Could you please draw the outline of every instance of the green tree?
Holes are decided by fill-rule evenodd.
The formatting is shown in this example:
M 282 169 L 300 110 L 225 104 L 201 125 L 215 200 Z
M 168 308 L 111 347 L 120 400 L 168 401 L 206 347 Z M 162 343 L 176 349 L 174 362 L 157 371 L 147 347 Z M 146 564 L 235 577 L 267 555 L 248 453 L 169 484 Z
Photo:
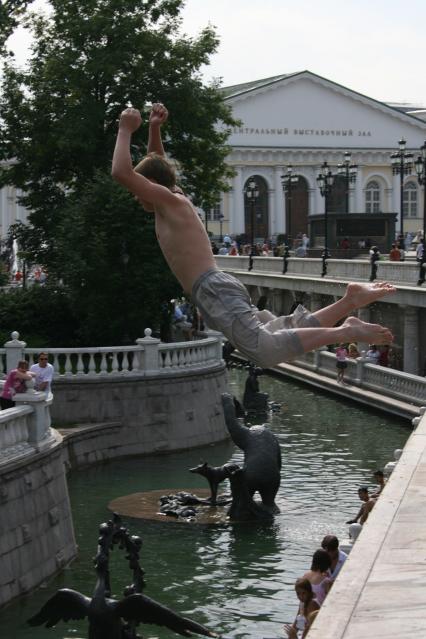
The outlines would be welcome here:
M 167 266 L 156 241 L 153 219 L 122 189 L 111 180 L 109 175 L 99 171 L 82 196 L 68 197 L 65 213 L 57 232 L 58 249 L 62 257 L 56 271 L 61 277 L 77 322 L 76 333 L 80 344 L 94 344 L 129 343 L 138 337 L 143 337 L 145 328 L 159 329 L 161 304 L 181 294 L 181 288 Z
M 109 169 L 119 113 L 129 102 L 141 108 L 151 101 L 162 100 L 171 110 L 170 122 L 165 132 L 168 142 L 168 150 L 181 164 L 183 185 L 196 204 L 211 208 L 226 185 L 226 178 L 232 173 L 226 164 L 228 127 L 234 123 L 217 85 L 204 86 L 198 71 L 217 47 L 218 41 L 212 28 L 206 28 L 194 39 L 180 34 L 182 0 L 51 0 L 52 15 L 31 14 L 26 23 L 34 38 L 33 53 L 26 70 L 18 69 L 11 60 L 4 65 L 3 91 L 0 101 L 3 122 L 0 131 L 3 158 L 16 159 L 2 174 L 1 182 L 14 184 L 24 191 L 23 203 L 32 211 L 30 219 L 36 233 L 40 251 L 37 257 L 49 266 L 51 260 L 57 260 L 55 234 L 69 192 L 82 192 L 98 169 Z M 134 137 L 135 155 L 141 155 L 145 148 L 147 124 Z
M 0 53 L 5 53 L 5 45 L 6 41 L 13 31 L 18 25 L 21 16 L 24 12 L 27 6 L 30 4 L 31 0 L 0 0 Z
M 180 163 L 180 183 L 197 204 L 209 209 L 214 205 L 232 172 L 226 164 L 228 128 L 235 124 L 217 83 L 204 86 L 199 71 L 216 49 L 219 41 L 212 27 L 203 28 L 197 37 L 190 38 L 180 32 L 182 0 L 50 0 L 52 12 L 48 15 L 33 13 L 26 18 L 27 28 L 32 32 L 34 45 L 27 67 L 19 70 L 11 59 L 5 62 L 0 100 L 0 146 L 3 159 L 12 160 L 0 175 L 0 184 L 13 184 L 23 191 L 22 203 L 31 211 L 29 227 L 12 229 L 28 258 L 47 267 L 51 284 L 62 282 L 81 324 L 78 331 L 83 341 L 107 339 L 117 342 L 139 334 L 146 325 L 154 328 L 161 301 L 176 295 L 177 287 L 157 248 L 152 224 L 125 194 L 112 185 L 109 174 L 119 114 L 129 103 L 141 108 L 154 101 L 162 101 L 169 107 L 171 115 L 164 131 L 167 152 Z M 133 155 L 136 162 L 146 150 L 147 126 L 146 121 L 134 137 Z M 122 282 L 131 282 L 131 291 Z

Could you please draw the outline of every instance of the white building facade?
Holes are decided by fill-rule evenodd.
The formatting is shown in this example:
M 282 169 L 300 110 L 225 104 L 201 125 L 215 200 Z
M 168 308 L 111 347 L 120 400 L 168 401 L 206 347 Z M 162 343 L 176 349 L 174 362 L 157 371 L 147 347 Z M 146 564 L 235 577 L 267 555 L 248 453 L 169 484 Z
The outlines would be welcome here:
M 413 165 L 410 176 L 392 175 L 391 154 L 398 150 L 399 139 L 405 139 L 407 151 L 412 152 L 415 160 L 426 137 L 426 123 L 421 112 L 405 107 L 393 107 L 370 98 L 307 71 L 224 88 L 226 102 L 232 107 L 234 117 L 242 123 L 231 131 L 229 142 L 232 150 L 227 161 L 236 171 L 228 192 L 223 194 L 220 206 L 210 213 L 209 230 L 219 235 L 218 220 L 224 232 L 249 235 L 251 228 L 250 209 L 243 193 L 250 177 L 255 178 L 260 190 L 254 218 L 254 237 L 268 238 L 287 233 L 294 237 L 298 233 L 308 232 L 309 216 L 324 214 L 324 200 L 316 183 L 322 164 L 326 161 L 333 173 L 344 160 L 346 151 L 351 154 L 351 162 L 358 166 L 357 177 L 344 194 L 342 188 L 328 207 L 329 211 L 355 213 L 397 213 L 396 229 L 400 229 L 401 193 L 403 197 L 403 229 L 414 236 L 423 225 L 423 187 L 419 185 Z M 292 193 L 290 218 L 288 195 L 284 194 L 281 178 L 290 164 L 300 179 Z

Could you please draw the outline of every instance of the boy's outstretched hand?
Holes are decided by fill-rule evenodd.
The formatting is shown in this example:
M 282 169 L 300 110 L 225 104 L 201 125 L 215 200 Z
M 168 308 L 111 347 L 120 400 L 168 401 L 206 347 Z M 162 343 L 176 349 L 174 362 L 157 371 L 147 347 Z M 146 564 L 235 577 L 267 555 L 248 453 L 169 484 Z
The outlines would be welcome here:
M 149 124 L 155 126 L 160 126 L 165 123 L 168 117 L 168 111 L 165 106 L 161 103 L 154 103 L 152 106 L 150 115 L 149 120 Z
M 135 131 L 141 126 L 142 120 L 139 110 L 129 107 L 124 110 L 121 114 L 119 122 L 119 128 L 127 130 L 133 133 Z

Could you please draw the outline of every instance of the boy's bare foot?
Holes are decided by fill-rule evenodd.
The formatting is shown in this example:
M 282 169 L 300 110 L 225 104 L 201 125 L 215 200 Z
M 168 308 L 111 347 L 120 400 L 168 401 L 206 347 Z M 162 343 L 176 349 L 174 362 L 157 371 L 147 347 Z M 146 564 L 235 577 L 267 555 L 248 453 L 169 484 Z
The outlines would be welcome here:
M 393 340 L 393 335 L 389 329 L 378 324 L 367 323 L 355 317 L 348 317 L 342 325 L 341 328 L 345 329 L 346 341 L 355 341 L 366 342 L 377 345 L 386 344 L 390 344 Z
M 347 287 L 344 299 L 355 309 L 365 306 L 387 295 L 396 291 L 396 288 L 392 285 L 386 282 L 375 282 L 373 283 L 349 283 Z

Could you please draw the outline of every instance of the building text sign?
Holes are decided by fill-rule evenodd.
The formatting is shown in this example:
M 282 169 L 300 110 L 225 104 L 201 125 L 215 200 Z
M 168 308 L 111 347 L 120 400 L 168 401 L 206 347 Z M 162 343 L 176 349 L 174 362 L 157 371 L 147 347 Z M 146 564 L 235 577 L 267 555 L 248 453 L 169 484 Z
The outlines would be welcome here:
M 239 127 L 235 127 L 231 129 L 231 133 L 237 135 L 281 135 L 285 136 L 289 135 L 306 136 L 313 136 L 344 137 L 371 137 L 371 131 L 367 130 L 345 129 L 329 129 L 307 128 L 292 128 L 288 127 L 276 128 L 261 128 Z

